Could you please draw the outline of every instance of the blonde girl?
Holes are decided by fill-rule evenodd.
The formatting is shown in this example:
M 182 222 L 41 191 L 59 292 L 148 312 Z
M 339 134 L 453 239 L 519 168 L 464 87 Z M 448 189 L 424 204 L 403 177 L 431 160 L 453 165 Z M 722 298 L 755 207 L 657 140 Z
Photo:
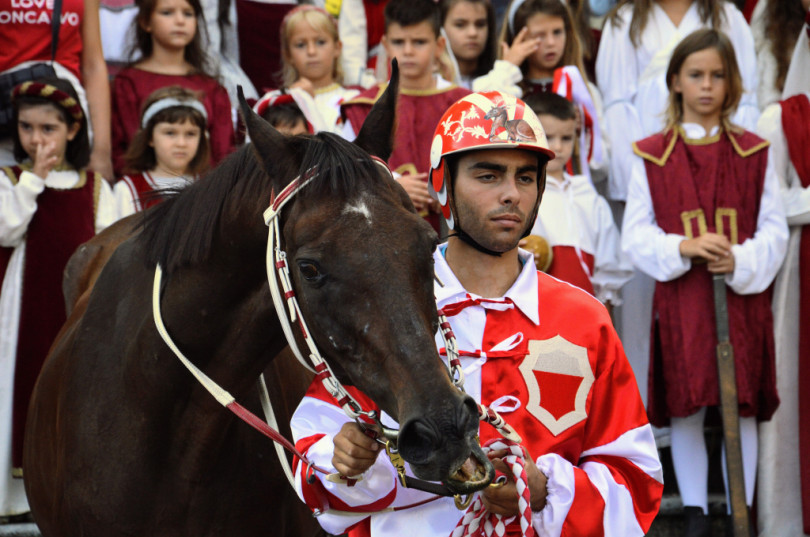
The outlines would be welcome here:
M 177 85 L 199 93 L 208 116 L 210 137 L 212 164 L 216 164 L 234 149 L 234 127 L 231 105 L 226 89 L 207 72 L 207 59 L 201 44 L 200 28 L 204 28 L 202 9 L 199 0 L 143 0 L 139 5 L 139 12 L 134 22 L 136 41 L 133 51 L 140 54 L 140 59 L 118 73 L 113 83 L 112 93 L 113 101 L 113 151 L 115 171 L 120 176 L 125 170 L 124 156 L 135 134 L 139 130 L 142 107 L 148 96 L 160 88 Z
M 338 28 L 335 19 L 321 8 L 309 5 L 301 5 L 288 13 L 282 22 L 280 34 L 282 55 L 282 77 L 285 88 L 300 88 L 310 95 L 315 104 L 306 108 L 315 108 L 323 121 L 323 130 L 340 133 L 342 129 L 342 122 L 340 114 L 340 102 L 355 97 L 360 91 L 343 87 L 340 57 L 342 46 L 338 36 Z M 320 122 L 315 120 L 314 125 Z
M 159 202 L 161 198 L 153 192 L 169 188 L 181 188 L 198 177 L 208 169 L 210 157 L 210 149 L 207 132 L 207 112 L 195 93 L 179 86 L 171 86 L 154 92 L 145 102 L 141 119 L 141 128 L 136 134 L 125 156 L 125 162 L 130 173 L 119 180 L 115 186 L 115 195 L 122 216 L 141 211 Z
M 676 477 L 683 502 L 688 535 L 710 536 L 707 502 L 708 457 L 703 432 L 706 409 L 719 404 L 713 291 L 713 276 L 722 276 L 727 287 L 730 337 L 734 349 L 746 498 L 749 507 L 753 500 L 758 452 L 757 421 L 768 421 L 779 404 L 775 383 L 774 338 L 769 288 L 784 257 L 789 234 L 767 142 L 730 122 L 744 92 L 732 42 L 715 29 L 701 29 L 689 35 L 674 49 L 666 73 L 669 94 L 665 130 L 633 144 L 635 154 L 623 226 L 622 248 L 638 268 L 656 280 L 652 311 L 654 342 L 650 356 L 650 379 L 655 379 L 648 396 L 648 414 L 654 426 L 671 425 L 671 448 Z
M 16 128 L 12 134 L 17 165 L 0 169 L 0 278 L 3 286 L 0 295 L 0 379 L 0 431 L 11 431 L 0 438 L 0 459 L 4 476 L 22 477 L 22 440 L 28 405 L 35 381 L 52 342 L 65 320 L 65 306 L 62 294 L 62 273 L 69 258 L 77 247 L 118 218 L 111 189 L 101 176 L 85 168 L 91 158 L 86 114 L 72 85 L 64 79 L 50 78 L 25 83 L 15 88 L 12 95 Z M 13 479 L 9 485 L 6 498 L 20 507 L 22 513 L 27 506 L 21 479 Z M 12 468 L 5 466 L 10 459 Z

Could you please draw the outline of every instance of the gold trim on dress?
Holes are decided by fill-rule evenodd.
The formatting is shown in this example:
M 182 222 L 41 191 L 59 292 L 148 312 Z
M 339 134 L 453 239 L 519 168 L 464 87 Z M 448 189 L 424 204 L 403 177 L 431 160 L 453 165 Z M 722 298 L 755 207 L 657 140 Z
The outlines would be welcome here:
M 654 163 L 660 167 L 663 167 L 674 149 L 678 136 L 678 131 L 673 131 L 672 136 L 662 156 L 658 157 L 642 150 L 638 146 L 636 142 L 632 142 L 632 147 L 635 154 L 644 159 Z
M 318 95 L 330 92 L 340 88 L 340 84 L 336 83 L 338 82 L 333 82 L 333 83 L 323 87 L 314 90 L 315 95 Z
M 738 239 L 738 231 L 737 210 L 734 208 L 728 208 L 723 207 L 715 209 L 715 221 L 716 233 L 723 235 L 725 235 L 725 230 L 724 217 L 728 217 L 729 221 L 730 234 L 729 239 L 732 244 L 739 244 Z
M 12 477 L 15 478 L 23 478 L 23 468 L 21 467 L 12 467 L 11 472 Z
M 728 136 L 734 148 L 738 155 L 744 158 L 749 156 L 769 146 L 770 145 L 768 141 L 764 140 L 760 143 L 747 150 L 743 150 L 739 144 L 735 136 L 730 133 L 729 132 Z
M 684 235 L 689 239 L 694 239 L 692 221 L 696 219 L 698 228 L 698 236 L 701 236 L 707 232 L 707 223 L 703 209 L 696 209 L 689 211 L 684 211 L 681 213 L 681 217 L 684 229 Z
M 14 173 L 13 167 L 2 167 L 1 169 L 9 179 L 12 185 L 12 186 L 16 186 L 19 181 L 19 177 Z

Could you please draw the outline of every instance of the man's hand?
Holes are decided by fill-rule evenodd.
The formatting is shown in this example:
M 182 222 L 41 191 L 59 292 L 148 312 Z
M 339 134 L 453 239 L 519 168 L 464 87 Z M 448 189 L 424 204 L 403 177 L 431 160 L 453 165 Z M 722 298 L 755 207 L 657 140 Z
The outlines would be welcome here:
M 56 154 L 56 142 L 41 144 L 37 144 L 33 158 L 32 173 L 44 180 L 53 169 L 59 162 L 60 156 Z
M 432 200 L 428 192 L 427 173 L 419 173 L 415 174 L 406 174 L 399 177 L 398 182 L 405 190 L 414 205 L 416 210 L 421 213 L 428 211 Z
M 360 475 L 370 468 L 374 463 L 381 450 L 381 444 L 366 435 L 356 423 L 352 422 L 344 424 L 339 432 L 334 438 L 334 452 L 332 460 L 332 464 L 341 475 L 348 477 Z
M 488 455 L 496 470 L 508 476 L 508 480 L 502 487 L 488 487 L 483 490 L 482 499 L 485 507 L 489 512 L 505 516 L 519 516 L 519 498 L 515 481 L 511 472 L 502 458 L 509 453 L 505 450 L 490 451 Z M 530 494 L 531 511 L 541 511 L 546 504 L 547 488 L 547 478 L 537 468 L 532 458 L 524 448 L 525 466 Z
M 502 59 L 520 67 L 525 60 L 538 49 L 540 42 L 540 38 L 533 38 L 529 36 L 528 28 L 524 26 L 515 37 L 512 43 L 511 47 L 505 42 L 501 43 L 502 49 Z

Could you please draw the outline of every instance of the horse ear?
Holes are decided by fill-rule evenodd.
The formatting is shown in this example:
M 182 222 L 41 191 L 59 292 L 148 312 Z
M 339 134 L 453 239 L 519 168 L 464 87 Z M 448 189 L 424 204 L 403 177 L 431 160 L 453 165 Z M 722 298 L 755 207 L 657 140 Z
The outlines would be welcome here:
M 256 156 L 265 172 L 272 177 L 279 171 L 283 160 L 283 156 L 290 153 L 284 149 L 287 144 L 285 137 L 254 111 L 247 102 L 240 84 L 237 89 L 241 113 Z
M 391 76 L 387 89 L 374 105 L 364 122 L 355 142 L 360 147 L 369 153 L 387 161 L 392 151 L 396 119 L 396 106 L 399 82 L 398 64 L 395 57 L 391 64 Z

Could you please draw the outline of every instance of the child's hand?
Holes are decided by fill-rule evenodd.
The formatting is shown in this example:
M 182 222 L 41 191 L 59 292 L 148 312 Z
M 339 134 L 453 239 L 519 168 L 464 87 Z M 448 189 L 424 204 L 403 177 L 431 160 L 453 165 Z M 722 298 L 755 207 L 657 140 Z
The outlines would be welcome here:
M 528 57 L 538 49 L 541 39 L 529 37 L 528 28 L 524 26 L 516 36 L 512 43 L 511 48 L 506 42 L 501 43 L 502 49 L 502 58 L 507 61 L 519 67 Z
M 429 209 L 432 199 L 428 192 L 427 177 L 427 173 L 419 173 L 415 174 L 406 174 L 401 176 L 398 180 L 399 184 L 403 187 L 409 196 L 418 212 L 422 213 Z
M 710 273 L 717 274 L 722 274 L 733 273 L 735 266 L 735 261 L 733 253 L 730 250 L 728 255 L 719 259 L 718 261 L 708 262 L 707 267 Z
M 308 79 L 304 77 L 301 77 L 293 83 L 289 88 L 300 88 L 308 93 L 313 96 L 315 95 L 315 91 L 314 84 Z
M 710 266 L 728 268 L 730 259 L 731 271 L 734 265 L 733 256 L 731 249 L 731 244 L 727 237 L 723 235 L 712 233 L 706 233 L 698 237 L 684 240 L 680 243 L 679 248 L 681 255 L 691 258 L 700 258 L 709 262 Z M 713 270 L 709 269 L 713 272 L 725 272 L 720 270 Z
M 32 172 L 40 178 L 45 179 L 48 175 L 59 162 L 60 159 L 58 154 L 56 154 L 56 142 L 52 142 L 45 144 L 38 144 L 34 155 L 33 156 L 33 167 Z

